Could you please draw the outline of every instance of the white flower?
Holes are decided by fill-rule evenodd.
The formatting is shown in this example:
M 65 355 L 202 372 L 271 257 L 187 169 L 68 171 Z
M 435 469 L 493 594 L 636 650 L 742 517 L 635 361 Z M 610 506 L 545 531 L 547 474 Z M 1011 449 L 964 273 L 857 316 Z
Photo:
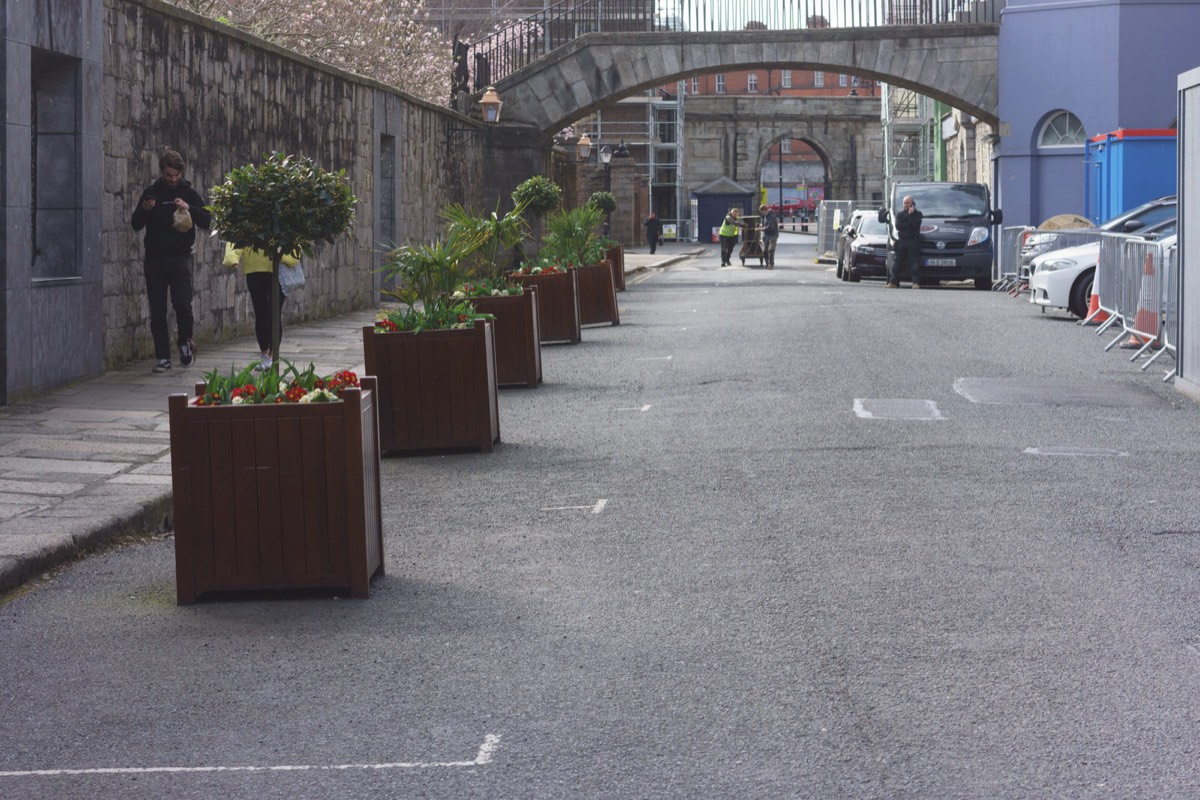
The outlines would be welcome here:
M 500 290 L 501 289 L 494 289 L 490 292 L 492 296 L 499 296 L 505 293 Z
M 301 397 L 298 402 L 302 403 L 321 402 L 331 402 L 339 399 L 335 394 L 325 389 L 314 389 Z
M 460 290 L 456 290 L 456 291 L 452 293 L 451 297 L 454 299 L 464 299 L 467 295 Z
M 244 398 L 240 395 L 231 398 L 231 404 L 236 405 L 243 404 Z

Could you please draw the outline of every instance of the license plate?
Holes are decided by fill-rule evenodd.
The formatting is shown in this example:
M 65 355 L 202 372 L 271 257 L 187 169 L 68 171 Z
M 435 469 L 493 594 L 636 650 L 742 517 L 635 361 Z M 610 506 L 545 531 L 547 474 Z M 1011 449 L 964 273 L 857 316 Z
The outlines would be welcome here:
M 952 258 L 930 258 L 925 260 L 926 266 L 939 267 L 951 267 L 956 266 L 956 260 Z

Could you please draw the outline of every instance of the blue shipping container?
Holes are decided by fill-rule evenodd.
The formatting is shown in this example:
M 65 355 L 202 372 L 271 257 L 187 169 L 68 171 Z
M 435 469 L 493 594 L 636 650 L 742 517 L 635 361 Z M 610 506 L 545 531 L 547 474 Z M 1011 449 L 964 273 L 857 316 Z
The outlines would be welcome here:
M 1176 193 L 1177 175 L 1176 131 L 1169 129 L 1121 129 L 1110 133 L 1097 135 L 1085 144 L 1085 214 L 1093 223 L 1098 224 L 1152 199 Z

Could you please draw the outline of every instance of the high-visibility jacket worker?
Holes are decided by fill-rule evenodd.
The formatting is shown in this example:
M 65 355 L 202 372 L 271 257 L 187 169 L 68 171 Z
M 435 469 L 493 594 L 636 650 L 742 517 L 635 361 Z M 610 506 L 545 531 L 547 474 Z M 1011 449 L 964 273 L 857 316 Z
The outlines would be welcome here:
M 733 248 L 736 244 L 738 235 L 738 229 L 741 225 L 740 220 L 740 209 L 732 208 L 726 216 L 718 232 L 721 246 L 721 266 L 730 266 Z

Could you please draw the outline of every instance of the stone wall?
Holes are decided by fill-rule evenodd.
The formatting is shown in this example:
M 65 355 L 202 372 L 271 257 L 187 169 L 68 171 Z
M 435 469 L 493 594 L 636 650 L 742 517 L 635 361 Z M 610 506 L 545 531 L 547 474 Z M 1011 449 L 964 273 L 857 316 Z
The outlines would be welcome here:
M 305 258 L 307 285 L 288 298 L 284 322 L 328 316 L 376 304 L 381 250 L 394 242 L 431 239 L 440 230 L 439 210 L 450 201 L 480 206 L 482 137 L 450 130 L 470 126 L 463 118 L 372 81 L 307 60 L 219 24 L 155 0 L 105 0 L 103 260 L 104 350 L 106 367 L 152 355 L 142 271 L 142 236 L 131 229 L 128 219 L 141 190 L 158 176 L 157 155 L 164 146 L 180 150 L 189 164 L 185 176 L 205 198 L 230 168 L 255 161 L 274 149 L 309 156 L 328 170 L 344 170 L 359 201 L 353 233 Z M 199 342 L 245 334 L 253 330 L 252 310 L 241 273 L 221 267 L 222 242 L 201 232 L 194 257 L 196 337 Z

